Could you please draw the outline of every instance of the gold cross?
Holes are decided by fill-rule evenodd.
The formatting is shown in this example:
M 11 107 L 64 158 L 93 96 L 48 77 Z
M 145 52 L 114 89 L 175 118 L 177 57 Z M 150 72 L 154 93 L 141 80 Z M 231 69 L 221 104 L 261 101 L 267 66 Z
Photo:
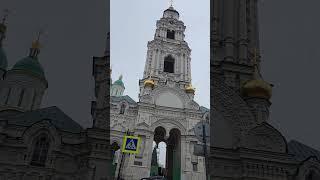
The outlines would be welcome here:
M 32 42 L 32 48 L 36 49 L 40 49 L 41 47 L 40 43 L 40 39 L 41 35 L 45 34 L 44 33 L 44 30 L 42 29 L 38 32 L 37 39 L 36 40 Z
M 172 8 L 173 4 L 173 0 L 170 0 L 170 5 Z
M 38 32 L 37 41 L 39 41 L 41 36 L 44 32 L 42 29 Z
M 3 13 L 4 11 L 4 15 L 2 19 L 2 23 L 3 25 L 6 21 L 10 12 L 8 9 L 4 9 Z

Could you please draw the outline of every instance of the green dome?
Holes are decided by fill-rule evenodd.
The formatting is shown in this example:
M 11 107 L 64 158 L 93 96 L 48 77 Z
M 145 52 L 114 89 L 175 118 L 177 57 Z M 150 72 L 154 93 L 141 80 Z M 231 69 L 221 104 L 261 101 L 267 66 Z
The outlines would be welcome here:
M 44 78 L 45 76 L 43 68 L 39 62 L 37 58 L 34 58 L 29 56 L 29 57 L 24 58 L 19 61 L 13 66 L 12 70 L 22 70 L 27 71 Z
M 116 79 L 116 81 L 112 84 L 114 85 L 118 85 L 124 88 L 125 87 L 123 82 L 122 79 L 122 74 L 117 81 Z
M 123 81 L 119 79 L 119 80 L 116 81 L 112 84 L 114 85 L 118 85 L 124 87 L 124 85 Z
M 7 58 L 6 54 L 1 46 L 0 47 L 0 69 L 5 70 L 7 70 L 8 65 Z

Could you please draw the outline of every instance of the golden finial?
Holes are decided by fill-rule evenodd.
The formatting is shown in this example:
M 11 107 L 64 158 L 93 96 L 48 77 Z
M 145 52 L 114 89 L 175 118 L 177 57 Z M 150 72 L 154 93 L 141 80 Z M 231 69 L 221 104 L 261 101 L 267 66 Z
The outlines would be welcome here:
M 195 88 L 191 85 L 193 84 L 189 83 L 185 90 L 186 90 L 187 93 L 191 93 L 194 94 L 195 92 Z
M 254 77 L 255 79 L 260 78 L 261 78 L 261 75 L 258 68 L 257 57 L 258 59 L 258 52 L 257 48 L 255 48 L 253 49 L 254 53 L 253 63 L 254 67 Z
M 9 14 L 10 14 L 10 13 L 9 9 L 4 9 L 4 14 L 2 20 L 2 24 L 5 24 Z
M 106 44 L 104 54 L 106 56 L 108 56 L 110 52 L 110 32 L 108 32 L 107 35 Z
M 43 33 L 43 30 L 41 30 L 38 32 L 37 39 L 32 42 L 32 48 L 35 49 L 40 49 L 41 47 L 40 42 L 40 38 Z
M 170 0 L 170 7 L 173 7 L 173 0 Z
M 40 39 L 41 35 L 45 32 L 42 30 L 41 29 L 38 33 L 36 40 L 35 39 L 32 43 L 32 47 L 30 48 L 30 52 L 29 56 L 32 57 L 37 57 L 40 52 L 41 45 L 40 44 Z
M 6 26 L 5 24 L 9 14 L 9 10 L 7 8 L 6 10 L 5 8 L 4 13 L 2 20 L 0 24 L 0 41 L 2 41 L 5 37 L 6 30 Z
M 151 76 L 150 74 L 149 78 L 144 81 L 144 86 L 148 86 L 152 88 L 154 87 L 155 83 L 153 79 L 152 80 Z

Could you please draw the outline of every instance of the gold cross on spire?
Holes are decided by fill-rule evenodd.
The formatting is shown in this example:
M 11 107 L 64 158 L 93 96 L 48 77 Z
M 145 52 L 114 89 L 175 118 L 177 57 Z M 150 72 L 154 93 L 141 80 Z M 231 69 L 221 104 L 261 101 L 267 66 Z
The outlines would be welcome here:
M 260 78 L 262 78 L 260 72 L 258 68 L 257 57 L 258 59 L 258 52 L 257 48 L 254 48 L 254 55 L 253 59 L 254 73 L 254 77 L 255 79 Z
M 3 12 L 4 14 L 2 20 L 2 24 L 5 24 L 6 21 L 10 12 L 9 9 L 4 9 Z
M 40 49 L 40 37 L 44 34 L 44 30 L 42 28 L 38 33 L 37 38 L 34 42 L 33 40 L 32 47 L 32 48 L 36 49 Z

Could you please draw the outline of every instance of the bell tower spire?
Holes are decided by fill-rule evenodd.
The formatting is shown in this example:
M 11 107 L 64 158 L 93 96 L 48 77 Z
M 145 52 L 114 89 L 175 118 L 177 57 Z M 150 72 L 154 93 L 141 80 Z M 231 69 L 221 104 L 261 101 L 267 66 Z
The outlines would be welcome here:
M 254 78 L 256 68 L 260 71 L 260 63 L 261 59 L 260 54 L 259 39 L 258 16 L 258 6 L 259 0 L 237 0 L 239 1 L 231 0 L 224 4 L 221 0 L 216 0 L 212 2 L 213 4 L 213 16 L 211 25 L 212 33 L 211 37 L 213 56 L 212 55 L 214 71 L 216 73 L 215 77 L 221 77 L 227 85 L 239 93 L 241 87 L 244 82 L 253 78 Z M 255 58 L 256 65 L 252 63 Z
M 9 11 L 10 10 L 6 9 L 5 8 L 4 13 L 2 20 L 0 24 L 0 46 L 2 46 L 2 43 L 5 38 L 6 34 L 6 29 L 7 29 L 6 25 L 6 21 L 8 17 L 9 13 Z
M 43 33 L 42 29 L 40 32 L 39 30 L 36 40 L 35 39 L 32 43 L 32 48 L 31 46 L 29 56 L 34 58 L 38 58 L 37 57 L 40 52 L 41 45 L 40 42 L 40 38 Z
M 173 7 L 173 0 L 170 0 L 170 7 Z
M 170 0 L 170 7 L 163 12 L 163 16 L 156 23 L 156 29 L 153 40 L 149 41 L 147 46 L 148 48 L 143 77 L 140 81 L 140 91 L 142 91 L 145 85 L 149 85 L 153 87 L 162 86 L 178 87 L 185 90 L 185 88 L 191 84 L 191 50 L 185 40 L 185 33 L 186 27 L 183 21 L 180 20 L 180 15 L 178 11 L 173 8 L 173 2 L 174 1 Z M 143 82 L 147 81 L 147 83 Z

